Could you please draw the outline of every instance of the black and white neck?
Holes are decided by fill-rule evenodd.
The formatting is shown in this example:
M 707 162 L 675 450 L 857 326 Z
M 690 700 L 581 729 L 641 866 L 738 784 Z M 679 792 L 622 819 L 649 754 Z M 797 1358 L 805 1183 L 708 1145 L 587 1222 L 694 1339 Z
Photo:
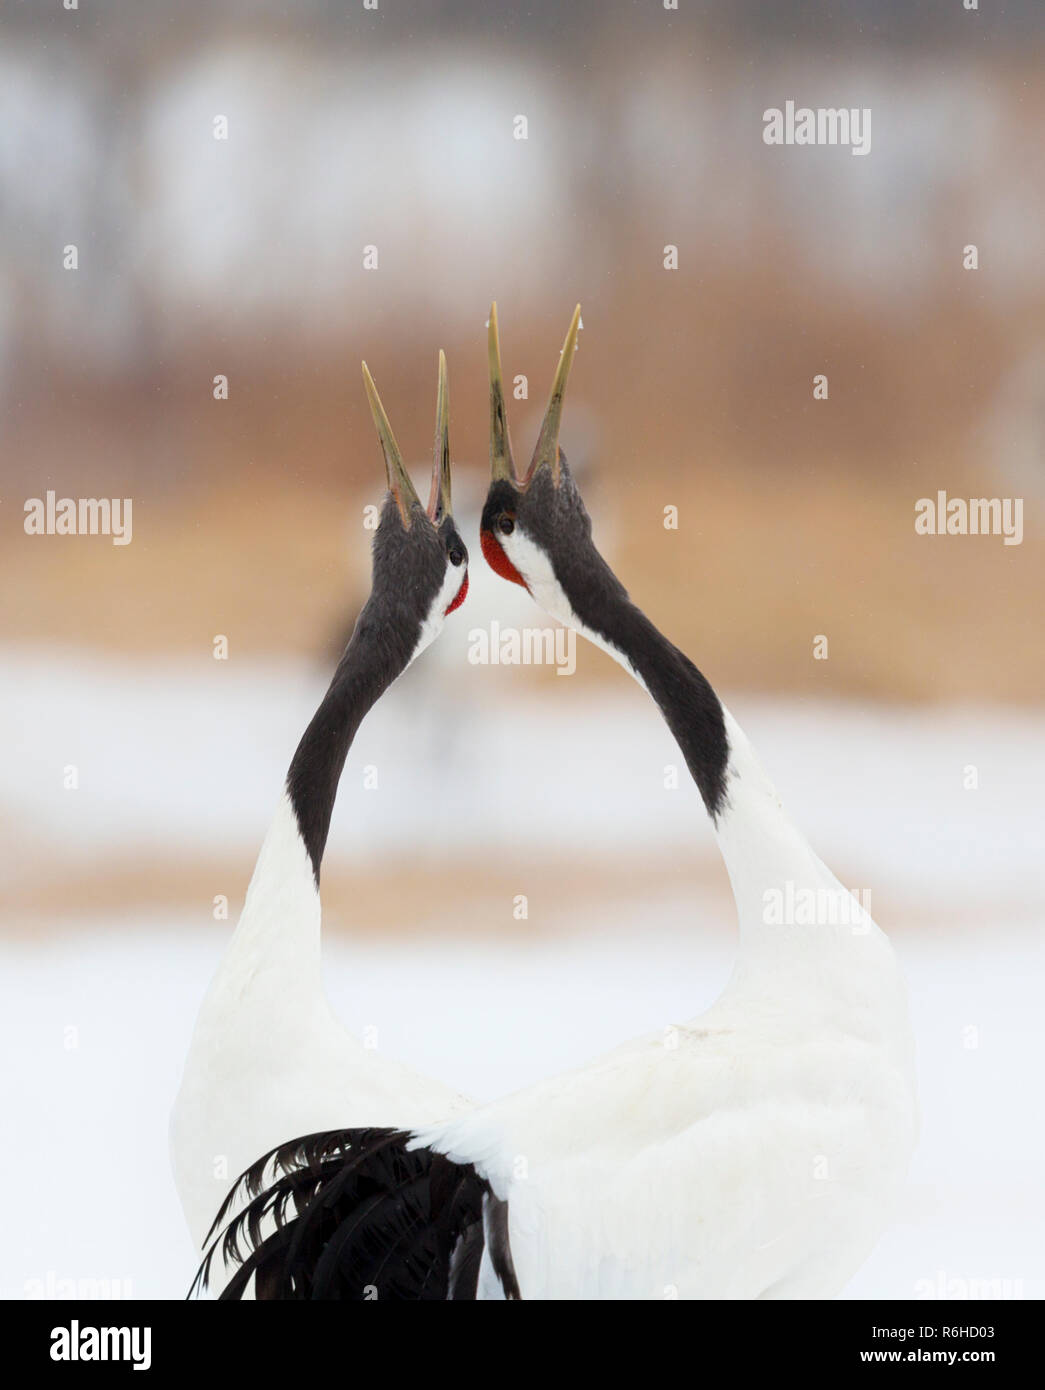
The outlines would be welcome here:
M 509 561 L 542 609 L 607 652 L 636 679 L 658 706 L 681 751 L 711 819 L 734 890 L 742 932 L 749 938 L 763 936 L 766 893 L 836 882 L 783 810 L 781 800 L 742 730 L 698 668 L 633 604 L 624 588 L 584 532 L 574 524 L 561 528 L 562 498 L 557 509 L 541 505 L 540 490 L 554 486 L 549 473 L 535 475 L 528 487 L 526 513 L 509 535 L 497 537 Z M 560 529 L 568 529 L 572 544 L 556 544 Z M 542 533 L 542 518 L 550 518 L 548 533 Z
M 317 885 L 338 785 L 351 744 L 366 714 L 437 634 L 447 602 L 440 592 L 433 601 L 427 618 L 422 621 L 405 621 L 395 613 L 395 595 L 374 592 L 363 609 L 325 695 L 297 747 L 287 775 L 286 794 Z
M 422 533 L 420 516 L 407 543 L 393 515 L 398 506 L 390 494 L 375 542 L 374 585 L 327 691 L 301 739 L 288 769 L 284 800 L 273 827 L 274 848 L 283 856 L 288 832 L 302 843 L 316 890 L 340 778 L 354 737 L 367 713 L 395 681 L 440 633 L 447 614 L 460 604 L 468 583 L 465 568 L 445 561 L 446 537 L 432 526 Z M 269 843 L 267 839 L 257 866 L 262 871 Z M 284 831 L 279 824 L 289 817 L 291 823 Z

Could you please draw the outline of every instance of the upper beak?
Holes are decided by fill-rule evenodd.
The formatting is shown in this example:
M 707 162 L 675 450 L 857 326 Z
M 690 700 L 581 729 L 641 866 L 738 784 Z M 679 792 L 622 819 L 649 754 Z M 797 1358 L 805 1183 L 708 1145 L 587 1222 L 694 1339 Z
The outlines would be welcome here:
M 504 479 L 526 486 L 540 467 L 547 463 L 552 469 L 554 483 L 558 485 L 560 478 L 558 438 L 566 386 L 577 343 L 581 306 L 576 306 L 562 350 L 551 393 L 532 459 L 525 478 L 518 480 L 512 456 L 505 409 L 496 304 L 491 305 L 488 340 L 491 398 L 491 430 L 490 453 L 492 480 Z
M 403 463 L 401 454 L 369 369 L 365 360 L 362 364 L 363 378 L 372 414 L 381 445 L 385 461 L 388 486 L 396 501 L 404 527 L 409 530 L 411 524 L 411 511 L 414 503 L 420 504 L 416 491 Z
M 558 439 L 565 391 L 576 348 L 581 311 L 581 305 L 577 304 L 565 339 L 545 414 L 526 480 L 530 480 L 541 466 L 548 464 L 552 467 L 553 480 L 557 487 L 560 479 L 560 469 Z
M 446 359 L 444 351 L 440 349 L 439 358 L 436 421 L 432 478 L 427 514 L 437 527 L 443 519 L 452 515 L 450 454 L 448 426 L 448 388 Z

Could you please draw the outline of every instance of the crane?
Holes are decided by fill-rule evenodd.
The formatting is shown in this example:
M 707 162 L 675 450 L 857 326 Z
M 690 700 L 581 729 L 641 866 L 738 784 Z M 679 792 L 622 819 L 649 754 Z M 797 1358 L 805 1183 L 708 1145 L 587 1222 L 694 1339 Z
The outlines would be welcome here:
M 289 1135 L 341 1123 L 414 1125 L 462 1111 L 470 1102 L 448 1088 L 365 1046 L 336 1019 L 322 987 L 320 967 L 320 871 L 340 776 L 355 734 L 367 712 L 441 631 L 445 618 L 463 602 L 468 588 L 468 553 L 452 518 L 447 361 L 439 352 L 435 446 L 428 507 L 418 498 L 365 361 L 363 379 L 384 457 L 388 488 L 373 541 L 372 588 L 327 691 L 294 752 L 279 804 L 260 851 L 241 917 L 200 1008 L 171 1120 L 171 1151 L 176 1184 L 194 1241 L 202 1248 L 216 1208 L 235 1176 L 263 1150 Z

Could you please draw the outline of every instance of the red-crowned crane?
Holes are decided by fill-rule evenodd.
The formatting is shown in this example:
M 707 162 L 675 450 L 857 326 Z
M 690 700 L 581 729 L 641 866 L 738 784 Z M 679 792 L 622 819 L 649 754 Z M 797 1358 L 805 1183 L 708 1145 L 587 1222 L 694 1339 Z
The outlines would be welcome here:
M 343 1124 L 414 1126 L 460 1112 L 469 1102 L 446 1087 L 366 1048 L 335 1018 L 322 988 L 320 966 L 320 869 L 340 776 L 355 734 L 370 708 L 442 630 L 445 617 L 463 602 L 468 589 L 468 555 L 452 518 L 446 361 L 440 351 L 435 445 L 430 498 L 426 509 L 415 492 L 366 364 L 362 373 L 385 460 L 388 489 L 373 542 L 372 589 L 328 689 L 293 755 L 281 800 L 258 857 L 240 920 L 203 1002 L 195 1028 L 171 1122 L 171 1145 L 176 1184 L 194 1240 L 202 1247 L 216 1209 L 234 1179 L 258 1154 L 290 1135 Z

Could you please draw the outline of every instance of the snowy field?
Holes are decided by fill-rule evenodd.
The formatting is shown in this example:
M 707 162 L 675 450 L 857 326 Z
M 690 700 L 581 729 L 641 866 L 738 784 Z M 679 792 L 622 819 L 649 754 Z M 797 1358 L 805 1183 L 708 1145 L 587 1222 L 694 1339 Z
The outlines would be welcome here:
M 850 1297 L 927 1297 L 990 1280 L 1003 1296 L 1045 1296 L 1041 1012 L 1044 954 L 1039 905 L 1045 848 L 1038 790 L 1045 780 L 1045 718 L 1028 712 L 905 710 L 736 698 L 730 701 L 807 834 L 850 886 L 873 888 L 875 915 L 892 935 L 907 970 L 919 1051 L 924 1132 L 902 1211 L 848 1291 Z M 167 1163 L 166 1124 L 198 1003 L 232 925 L 176 909 L 116 913 L 94 921 L 70 903 L 66 913 L 5 915 L 0 992 L 4 1176 L 8 1198 L 0 1256 L 0 1296 L 21 1298 L 66 1279 L 145 1297 L 181 1297 L 195 1269 Z M 349 873 L 386 860 L 397 829 L 433 852 L 453 846 L 481 859 L 555 842 L 565 854 L 677 853 L 712 862 L 715 850 L 691 788 L 666 793 L 661 772 L 678 754 L 641 692 L 554 679 L 551 690 L 520 689 L 517 672 L 460 666 L 451 682 L 447 657 L 407 676 L 365 724 L 345 775 L 330 851 Z M 0 765 L 0 819 L 17 851 L 0 868 L 0 883 L 20 883 L 20 845 L 57 863 L 103 863 L 113 853 L 195 855 L 221 848 L 248 872 L 293 745 L 324 685 L 304 669 L 103 660 L 8 651 L 0 691 L 0 719 L 19 734 Z M 341 1015 L 353 1027 L 376 1023 L 383 1047 L 479 1098 L 490 1098 L 645 1031 L 691 1016 L 714 997 L 730 967 L 735 933 L 711 887 L 682 896 L 670 885 L 645 904 L 642 922 L 612 905 L 529 940 L 455 930 L 454 914 L 410 940 L 343 933 L 325 943 L 327 985 Z M 366 762 L 383 769 L 383 792 L 367 797 L 359 774 Z M 62 790 L 61 769 L 79 766 L 79 791 Z M 978 789 L 962 787 L 967 766 L 978 768 Z
M 3 1113 L 18 1118 L 4 1145 L 7 1191 L 19 1194 L 5 1215 L 0 1296 L 23 1298 L 32 1279 L 110 1280 L 142 1297 L 171 1297 L 185 1292 L 195 1266 L 167 1165 L 166 1124 L 200 993 L 217 959 L 219 943 L 179 934 L 178 923 L 158 921 L 132 936 L 103 927 L 76 943 L 61 938 L 7 952 L 0 1003 L 5 1058 Z M 917 1297 L 953 1280 L 988 1279 L 1027 1298 L 1045 1296 L 1043 1130 L 1040 1108 L 1042 943 L 1039 936 L 1000 929 L 954 947 L 923 937 L 902 943 L 919 1045 L 924 1130 L 904 1208 L 848 1291 L 852 1297 Z M 684 929 L 694 905 L 663 903 L 655 927 L 640 935 L 620 925 L 595 938 L 476 953 L 474 943 L 387 949 L 331 943 L 326 953 L 328 986 L 346 1022 L 377 1025 L 385 1048 L 477 1097 L 489 1097 L 576 1062 L 633 1034 L 687 1016 L 723 982 L 729 965 L 729 939 Z M 978 1047 L 966 1047 L 968 1027 L 978 1029 Z M 77 1047 L 65 1049 L 69 1027 L 77 1029 Z

